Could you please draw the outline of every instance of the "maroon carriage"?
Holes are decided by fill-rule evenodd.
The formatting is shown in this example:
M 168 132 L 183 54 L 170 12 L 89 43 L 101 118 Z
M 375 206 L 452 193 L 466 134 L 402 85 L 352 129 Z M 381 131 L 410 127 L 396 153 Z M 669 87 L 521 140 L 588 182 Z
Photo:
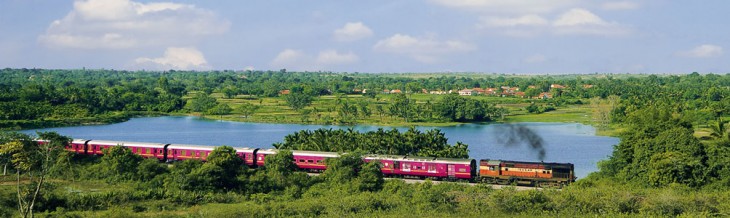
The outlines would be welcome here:
M 103 155 L 103 149 L 107 149 L 114 146 L 123 146 L 129 149 L 134 153 L 143 157 L 148 158 L 156 158 L 161 160 L 165 158 L 165 144 L 157 143 L 131 142 L 115 141 L 96 140 L 92 140 L 87 142 L 87 154 Z
M 335 152 L 328 152 L 306 151 L 297 151 L 292 151 L 295 164 L 302 170 L 306 171 L 315 172 L 321 172 L 326 170 L 325 159 L 328 158 L 337 158 L 341 155 Z
M 257 149 L 259 150 L 255 153 L 256 161 L 256 166 L 264 166 L 266 156 L 270 155 L 275 154 L 278 152 L 276 149 Z
M 216 148 L 212 146 L 196 145 L 175 144 L 171 144 L 167 146 L 167 150 L 168 154 L 167 155 L 168 161 L 180 161 L 190 159 L 195 159 L 203 161 L 207 160 L 208 155 Z
M 236 148 L 236 153 L 244 162 L 244 164 L 250 167 L 255 167 L 255 154 L 258 149 L 246 148 Z
M 412 157 L 392 155 L 370 155 L 365 157 L 365 162 L 376 160 L 380 161 L 383 173 L 387 176 L 397 176 L 423 178 L 444 179 L 454 179 L 471 180 L 476 170 L 476 161 L 472 159 L 453 159 L 443 158 L 421 157 Z
M 78 154 L 86 154 L 86 142 L 90 141 L 89 140 L 79 139 L 73 139 L 72 142 L 71 142 L 65 146 L 65 150 Z

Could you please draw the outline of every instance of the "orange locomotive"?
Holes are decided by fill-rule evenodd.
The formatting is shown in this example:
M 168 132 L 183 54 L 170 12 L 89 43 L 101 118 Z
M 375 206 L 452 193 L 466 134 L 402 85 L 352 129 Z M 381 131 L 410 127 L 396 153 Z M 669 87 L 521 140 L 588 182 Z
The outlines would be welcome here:
M 544 187 L 555 186 L 560 187 L 575 182 L 574 169 L 574 165 L 569 163 L 556 163 L 534 162 L 507 161 L 499 160 L 490 160 L 480 160 L 479 172 L 480 180 L 486 183 L 493 183 L 505 185 L 514 183 L 522 185 L 527 185 Z

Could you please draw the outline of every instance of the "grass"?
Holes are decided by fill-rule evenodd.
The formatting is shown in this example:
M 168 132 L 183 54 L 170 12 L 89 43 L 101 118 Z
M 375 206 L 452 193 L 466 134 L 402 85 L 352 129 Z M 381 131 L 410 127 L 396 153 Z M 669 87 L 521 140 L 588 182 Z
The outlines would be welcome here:
M 222 93 L 213 93 L 212 96 L 222 103 L 226 103 L 235 110 L 231 115 L 202 115 L 204 118 L 244 122 L 268 123 L 317 124 L 325 125 L 336 124 L 344 124 L 338 122 L 337 105 L 337 95 L 320 96 L 314 99 L 311 105 L 299 111 L 293 110 L 288 106 L 284 97 L 260 97 L 244 95 L 239 95 L 229 99 L 223 98 Z M 525 108 L 532 102 L 540 104 L 541 100 L 525 99 L 510 97 L 478 96 L 470 96 L 473 98 L 486 101 L 509 110 L 509 114 L 497 122 L 573 122 L 596 126 L 598 122 L 594 119 L 594 110 L 590 104 L 558 106 L 555 111 L 551 111 L 540 114 L 532 114 L 527 112 Z M 368 98 L 361 95 L 347 95 L 341 98 L 342 101 L 349 101 L 353 103 L 360 101 L 367 101 L 372 115 L 368 117 L 358 117 L 354 119 L 354 123 L 345 123 L 350 124 L 388 126 L 453 126 L 463 123 L 457 122 L 407 122 L 401 118 L 385 115 L 381 117 L 375 109 L 376 105 L 382 105 L 385 111 L 395 95 L 380 94 L 375 98 Z M 440 101 L 443 95 L 413 94 L 408 96 L 419 104 L 424 104 L 428 101 L 434 103 Z M 246 103 L 261 106 L 252 116 L 244 117 L 240 112 L 236 112 L 235 109 Z M 613 127 L 599 129 L 598 134 L 603 135 L 613 135 L 618 132 Z M 311 111 L 309 115 L 302 114 L 304 110 Z M 186 114 L 200 116 L 199 113 Z

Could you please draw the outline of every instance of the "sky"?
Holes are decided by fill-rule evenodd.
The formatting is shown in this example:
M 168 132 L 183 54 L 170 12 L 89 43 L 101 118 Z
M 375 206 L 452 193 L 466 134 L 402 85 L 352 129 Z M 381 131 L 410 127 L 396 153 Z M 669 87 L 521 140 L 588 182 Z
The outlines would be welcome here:
M 472 72 L 520 74 L 658 73 L 728 73 L 730 68 L 730 0 L 689 1 L 643 0 L 630 1 L 618 0 L 386 0 L 292 1 L 272 0 L 158 1 L 134 0 L 0 0 L 0 68 L 107 69 L 130 70 L 260 70 L 359 72 Z

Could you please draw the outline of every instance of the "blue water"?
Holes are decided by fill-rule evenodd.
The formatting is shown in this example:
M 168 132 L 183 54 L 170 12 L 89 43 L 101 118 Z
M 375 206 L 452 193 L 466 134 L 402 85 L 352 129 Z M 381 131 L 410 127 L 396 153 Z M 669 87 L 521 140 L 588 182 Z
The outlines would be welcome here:
M 283 124 L 247 123 L 209 120 L 195 117 L 185 117 L 168 116 L 162 117 L 133 118 L 126 122 L 107 125 L 81 126 L 27 130 L 22 132 L 31 133 L 38 131 L 54 131 L 73 138 L 147 142 L 213 145 L 230 145 L 236 147 L 272 148 L 273 143 L 283 141 L 284 136 L 300 130 L 308 129 L 312 130 L 320 128 L 347 129 L 351 126 Z M 591 172 L 597 171 L 596 163 L 608 157 L 620 139 L 612 137 L 595 136 L 595 129 L 587 125 L 572 123 L 519 123 L 543 139 L 545 152 L 544 162 L 569 162 L 575 165 L 576 175 L 581 179 Z M 438 128 L 449 138 L 449 143 L 453 144 L 459 141 L 469 145 L 471 159 L 493 159 L 539 161 L 538 153 L 524 143 L 507 143 L 509 124 L 465 124 L 451 127 L 416 127 L 422 131 Z M 389 129 L 393 127 L 364 126 L 352 126 L 357 131 L 371 131 L 380 128 Z M 408 128 L 397 128 L 403 132 Z

